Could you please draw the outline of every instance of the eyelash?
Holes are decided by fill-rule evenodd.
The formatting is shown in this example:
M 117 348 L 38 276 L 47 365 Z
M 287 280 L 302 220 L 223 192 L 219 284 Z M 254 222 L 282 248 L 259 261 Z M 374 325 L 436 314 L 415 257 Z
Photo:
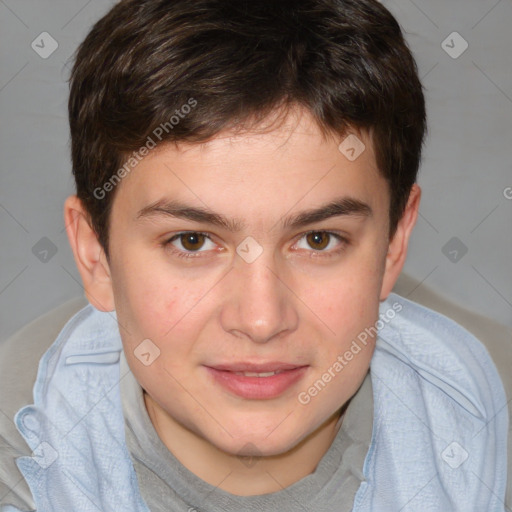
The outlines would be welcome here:
M 327 234 L 337 239 L 341 244 L 340 248 L 327 252 L 319 250 L 313 250 L 313 254 L 320 254 L 320 256 L 310 256 L 313 257 L 317 257 L 328 258 L 333 257 L 343 252 L 350 243 L 348 239 L 334 232 L 323 230 L 310 230 L 310 231 L 303 233 L 298 240 L 300 240 L 308 235 L 313 233 L 322 234 Z M 160 245 L 165 248 L 169 247 L 173 241 L 186 234 L 199 234 L 204 236 L 213 242 L 208 233 L 199 231 L 184 231 L 174 235 L 170 238 L 163 241 Z M 205 251 L 186 252 L 172 248 L 171 252 L 178 257 L 187 259 L 199 257 L 200 252 L 204 252 Z

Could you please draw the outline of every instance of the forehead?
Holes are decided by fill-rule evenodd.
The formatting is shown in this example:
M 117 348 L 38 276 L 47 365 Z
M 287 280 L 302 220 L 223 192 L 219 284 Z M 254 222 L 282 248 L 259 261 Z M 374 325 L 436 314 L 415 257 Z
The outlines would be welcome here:
M 227 213 L 232 212 L 260 215 L 264 211 L 273 211 L 282 216 L 285 211 L 301 206 L 311 205 L 344 195 L 360 201 L 372 203 L 372 210 L 386 209 L 388 195 L 386 183 L 377 168 L 371 135 L 367 132 L 353 129 L 342 136 L 324 135 L 307 111 L 293 112 L 276 124 L 275 119 L 266 120 L 254 129 L 241 131 L 223 131 L 205 143 L 167 143 L 151 150 L 122 181 L 115 203 L 133 217 L 142 209 L 155 202 L 171 198 L 187 203 Z

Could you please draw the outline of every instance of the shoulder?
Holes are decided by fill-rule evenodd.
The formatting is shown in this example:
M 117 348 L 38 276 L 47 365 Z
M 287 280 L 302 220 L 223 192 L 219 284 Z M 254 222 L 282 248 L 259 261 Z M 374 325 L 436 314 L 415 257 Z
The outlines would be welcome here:
M 497 373 L 501 382 L 498 391 L 502 399 L 497 406 L 508 412 L 507 456 L 508 466 L 507 477 L 506 506 L 512 506 L 512 437 L 509 430 L 512 425 L 512 407 L 508 406 L 512 399 L 512 328 L 508 327 L 472 311 L 465 309 L 442 297 L 424 285 L 420 286 L 407 276 L 401 276 L 394 291 L 406 297 L 414 296 L 414 302 L 398 297 L 404 308 L 402 318 L 414 319 L 421 329 L 431 333 L 459 357 L 460 364 L 471 371 L 467 372 L 473 377 L 478 374 L 484 377 Z M 414 340 L 409 340 L 409 344 L 413 344 Z M 394 296 L 390 296 L 391 302 Z
M 423 315 L 423 311 L 427 309 L 431 318 L 440 319 L 442 324 L 453 333 L 462 332 L 469 333 L 478 340 L 470 342 L 473 346 L 481 345 L 492 360 L 501 378 L 508 400 L 512 399 L 512 352 L 511 348 L 512 336 L 512 328 L 503 325 L 477 313 L 461 307 L 441 296 L 425 286 L 417 287 L 418 283 L 406 276 L 401 276 L 394 290 L 402 299 L 407 298 L 408 310 L 409 314 Z M 441 328 L 439 324 L 435 323 L 430 328 Z M 410 290 L 414 291 L 413 300 L 410 300 Z M 464 333 L 464 338 L 469 339 Z
M 474 415 L 489 420 L 501 409 L 506 406 L 506 397 L 503 383 L 492 357 L 483 343 L 467 329 L 446 315 L 393 293 L 381 305 L 381 322 L 377 347 L 378 357 L 392 356 L 409 367 L 424 380 L 441 389 Z M 403 372 L 401 367 L 398 372 Z
M 34 510 L 34 505 L 30 491 L 15 462 L 16 458 L 25 455 L 31 455 L 31 451 L 15 426 L 13 419 L 17 411 L 25 405 L 33 403 L 33 389 L 41 357 L 57 337 L 62 328 L 72 315 L 88 303 L 85 297 L 78 297 L 67 302 L 36 319 L 22 328 L 8 339 L 0 343 L 0 442 L 2 446 L 0 453 L 0 507 L 10 504 L 18 507 L 22 510 Z
M 512 400 L 512 352 L 511 348 L 512 336 L 512 328 L 501 324 L 475 312 L 464 308 L 448 300 L 427 287 L 416 282 L 409 276 L 401 275 L 393 291 L 401 297 L 403 304 L 407 303 L 407 314 L 433 319 L 434 323 L 426 326 L 431 332 L 438 331 L 454 334 L 451 344 L 464 344 L 457 339 L 461 338 L 479 351 L 483 351 L 492 361 L 500 376 L 508 400 Z M 429 317 L 424 315 L 424 311 L 428 313 Z M 468 332 L 472 336 L 467 336 Z

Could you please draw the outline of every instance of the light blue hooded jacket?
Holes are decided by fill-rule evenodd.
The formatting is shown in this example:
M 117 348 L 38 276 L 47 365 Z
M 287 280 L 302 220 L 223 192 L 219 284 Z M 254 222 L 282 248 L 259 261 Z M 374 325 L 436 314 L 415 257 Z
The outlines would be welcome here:
M 506 396 L 497 370 L 483 345 L 461 326 L 442 315 L 392 293 L 380 306 L 379 336 L 370 369 L 374 398 L 374 415 L 372 437 L 363 470 L 365 478 L 355 496 L 353 512 L 387 512 L 410 511 L 433 512 L 503 512 L 507 477 L 507 445 L 508 413 Z M 16 463 L 30 487 L 38 512 L 119 512 L 150 512 L 139 491 L 138 482 L 124 438 L 124 423 L 119 388 L 121 343 L 115 313 L 102 313 L 89 304 L 73 316 L 41 359 L 33 392 L 35 402 L 21 408 L 15 416 L 15 425 L 33 452 L 32 456 L 17 457 Z M 337 510 L 334 503 L 323 503 L 315 510 Z M 17 508 L 7 505 L 1 512 L 18 512 Z

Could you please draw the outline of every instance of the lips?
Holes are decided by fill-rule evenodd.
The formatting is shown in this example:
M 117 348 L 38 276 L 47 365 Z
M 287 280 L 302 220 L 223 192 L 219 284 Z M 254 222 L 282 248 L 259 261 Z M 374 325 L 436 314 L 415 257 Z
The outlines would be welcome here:
M 278 371 L 262 372 L 232 372 L 237 375 L 241 375 L 247 377 L 269 377 L 277 374 L 282 373 L 282 370 Z
M 280 362 L 256 363 L 243 363 L 221 364 L 205 367 L 215 383 L 228 392 L 242 398 L 259 400 L 277 398 L 301 379 L 307 370 L 308 366 Z
M 306 365 L 293 364 L 278 362 L 272 362 L 256 364 L 254 363 L 242 363 L 222 364 L 208 366 L 220 371 L 239 372 L 265 373 L 268 372 L 278 372 L 290 370 L 304 366 Z

